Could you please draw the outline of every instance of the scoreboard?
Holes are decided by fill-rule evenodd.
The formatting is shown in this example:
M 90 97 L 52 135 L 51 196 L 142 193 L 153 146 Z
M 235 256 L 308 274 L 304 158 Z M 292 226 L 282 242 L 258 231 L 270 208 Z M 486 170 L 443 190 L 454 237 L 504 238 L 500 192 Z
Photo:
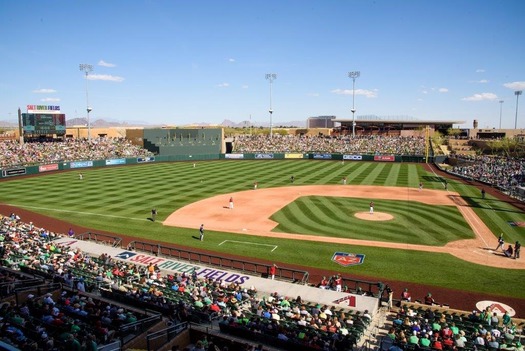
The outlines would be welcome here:
M 66 132 L 66 121 L 65 114 L 61 114 L 58 106 L 50 106 L 28 105 L 28 113 L 22 113 L 23 130 L 25 136 L 36 135 L 52 135 L 63 136 Z

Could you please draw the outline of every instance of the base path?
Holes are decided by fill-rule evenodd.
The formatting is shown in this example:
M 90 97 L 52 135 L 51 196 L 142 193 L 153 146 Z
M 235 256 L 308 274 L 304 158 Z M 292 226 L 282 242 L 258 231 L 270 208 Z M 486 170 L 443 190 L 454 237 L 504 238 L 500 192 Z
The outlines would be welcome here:
M 466 261 L 478 264 L 500 268 L 525 269 L 525 260 L 517 260 L 506 258 L 500 253 L 495 253 L 492 248 L 496 246 L 496 237 L 457 193 L 441 190 L 419 189 L 399 187 L 388 187 L 337 185 L 322 185 L 320 186 L 296 186 L 251 190 L 215 196 L 195 202 L 172 213 L 163 223 L 165 225 L 197 229 L 203 223 L 207 230 L 236 233 L 250 235 L 353 245 L 381 247 L 392 249 L 416 250 L 430 252 L 448 253 Z M 330 237 L 276 232 L 271 231 L 278 225 L 269 218 L 276 212 L 302 196 L 330 196 L 364 198 L 372 200 L 383 199 L 405 201 L 416 201 L 431 205 L 441 205 L 456 206 L 476 235 L 475 239 L 460 240 L 451 242 L 444 246 L 432 246 Z M 228 209 L 230 196 L 234 199 L 235 209 Z

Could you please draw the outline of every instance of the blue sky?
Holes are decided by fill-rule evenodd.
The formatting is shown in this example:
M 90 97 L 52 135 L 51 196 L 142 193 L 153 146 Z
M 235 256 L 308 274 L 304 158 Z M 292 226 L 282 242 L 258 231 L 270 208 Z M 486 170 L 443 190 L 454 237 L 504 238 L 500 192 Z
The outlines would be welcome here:
M 274 125 L 313 116 L 334 115 L 340 118 L 352 118 L 352 80 L 348 76 L 348 71 L 361 71 L 355 85 L 355 115 L 406 116 L 421 119 L 466 121 L 461 127 L 471 127 L 475 118 L 482 128 L 500 127 L 500 111 L 502 128 L 514 128 L 516 108 L 515 90 L 525 90 L 525 0 L 492 1 L 458 0 L 413 1 L 409 0 L 343 1 L 325 0 L 255 1 L 101 0 L 79 1 L 4 0 L 0 2 L 0 120 L 16 121 L 16 110 L 30 104 L 59 105 L 68 118 L 86 117 L 86 76 L 78 69 L 81 63 L 92 64 L 94 68 L 88 79 L 89 104 L 92 108 L 91 119 L 102 119 L 184 125 L 203 122 L 220 123 L 226 119 L 238 122 L 268 123 L 271 94 Z M 517 128 L 525 128 L 525 97 L 521 95 Z M 278 74 L 271 86 L 265 78 L 266 73 Z

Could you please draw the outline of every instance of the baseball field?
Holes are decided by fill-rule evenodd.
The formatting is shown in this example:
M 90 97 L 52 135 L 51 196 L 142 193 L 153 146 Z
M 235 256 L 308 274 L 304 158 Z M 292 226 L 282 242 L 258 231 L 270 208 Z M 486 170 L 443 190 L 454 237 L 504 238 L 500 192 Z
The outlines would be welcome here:
M 525 228 L 513 224 L 525 223 L 525 214 L 507 201 L 488 195 L 482 200 L 479 187 L 452 179 L 446 180 L 422 164 L 289 160 L 279 161 L 263 160 L 223 161 L 183 162 L 150 164 L 82 170 L 83 180 L 79 179 L 78 172 L 62 172 L 8 180 L 1 183 L 0 202 L 49 216 L 92 230 L 135 237 L 143 241 L 153 240 L 178 245 L 272 262 L 332 272 L 369 280 L 417 284 L 467 293 L 477 293 L 525 300 L 522 280 L 525 267 L 525 258 L 515 260 L 504 257 L 501 252 L 494 252 L 499 234 L 503 232 L 507 244 L 524 238 Z M 344 268 L 330 260 L 336 251 L 366 255 L 363 264 Z M 198 228 L 203 223 L 206 229 L 204 242 L 198 240 Z M 158 211 L 155 223 L 149 219 L 153 207 Z M 234 210 L 227 209 L 230 197 L 234 198 Z M 374 201 L 374 215 L 369 214 L 369 203 Z M 255 181 L 259 184 L 257 190 L 252 189 Z M 342 178 L 347 176 L 347 184 L 343 185 Z

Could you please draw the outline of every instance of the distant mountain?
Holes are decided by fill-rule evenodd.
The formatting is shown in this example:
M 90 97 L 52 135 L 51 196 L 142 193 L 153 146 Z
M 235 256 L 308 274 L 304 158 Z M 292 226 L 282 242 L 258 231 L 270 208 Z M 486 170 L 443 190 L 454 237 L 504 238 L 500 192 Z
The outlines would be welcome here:
M 137 121 L 113 121 L 102 119 L 97 119 L 95 120 L 91 120 L 91 127 L 97 128 L 112 127 L 160 127 L 170 125 L 168 124 L 151 124 L 147 122 Z M 253 127 L 263 127 L 267 128 L 270 126 L 269 122 L 265 122 L 261 123 L 256 121 L 251 121 L 247 120 L 237 123 L 226 118 L 221 124 L 215 124 L 203 122 L 195 123 L 184 125 L 184 127 L 222 127 L 239 128 L 252 126 Z M 295 127 L 302 128 L 306 127 L 306 121 L 291 121 L 289 122 L 274 122 L 272 127 Z M 66 120 L 66 127 L 81 126 L 87 126 L 87 118 L 72 118 Z M 18 127 L 18 122 L 4 121 L 0 121 L 0 127 L 14 128 Z
M 253 126 L 256 127 L 270 127 L 270 122 L 265 122 L 261 123 L 256 121 L 250 121 L 248 120 L 237 123 L 229 120 L 224 120 L 219 126 L 238 128 Z M 278 122 L 273 122 L 273 127 L 295 127 L 302 128 L 306 127 L 306 120 L 302 121 Z
M 0 127 L 7 127 L 11 128 L 18 127 L 18 122 L 2 121 L 0 121 Z
M 90 123 L 92 127 L 99 128 L 110 127 L 120 127 L 141 126 L 154 126 L 144 122 L 143 122 L 109 121 L 102 119 L 96 119 Z M 87 126 L 87 118 L 73 118 L 66 120 L 66 126 Z

